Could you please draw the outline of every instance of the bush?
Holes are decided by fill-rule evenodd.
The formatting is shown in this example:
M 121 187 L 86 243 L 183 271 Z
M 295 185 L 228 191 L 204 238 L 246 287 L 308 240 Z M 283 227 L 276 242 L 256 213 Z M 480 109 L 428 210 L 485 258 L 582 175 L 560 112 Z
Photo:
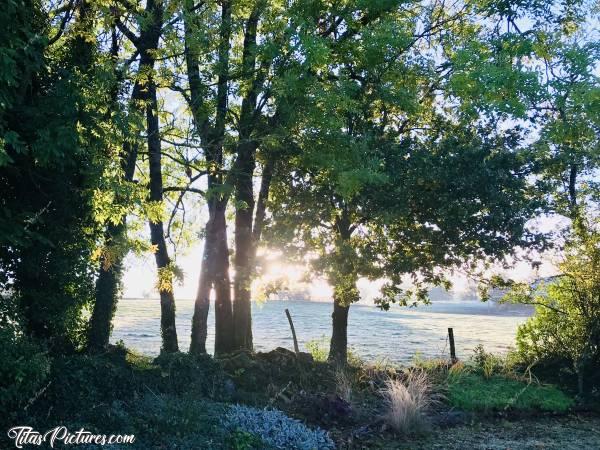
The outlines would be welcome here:
M 163 353 L 156 358 L 154 362 L 160 367 L 163 380 L 163 390 L 170 393 L 179 394 L 184 392 L 210 398 L 222 397 L 226 395 L 225 388 L 225 383 L 226 377 L 219 365 L 208 355 L 191 355 L 187 353 L 178 352 L 176 353 Z
M 567 247 L 563 261 L 560 265 L 561 276 L 548 285 L 532 290 L 521 287 L 510 294 L 513 300 L 537 305 L 535 315 L 517 330 L 517 349 L 524 362 L 531 365 L 554 363 L 556 372 L 566 368 L 571 369 L 577 374 L 578 393 L 584 394 L 584 379 L 588 380 L 587 388 L 597 387 L 600 381 L 598 374 L 600 367 L 600 235 L 590 233 L 583 239 L 579 239 Z
M 336 448 L 328 433 L 318 428 L 313 431 L 299 421 L 289 417 L 279 410 L 264 410 L 238 405 L 232 405 L 223 418 L 223 426 L 231 432 L 238 432 L 249 433 L 255 436 L 260 436 L 265 444 L 278 448 L 290 448 L 302 450 L 311 450 L 315 449 L 324 450 Z
M 431 386 L 426 372 L 421 370 L 414 370 L 409 372 L 405 380 L 401 381 L 393 378 L 389 378 L 381 392 L 386 405 L 386 412 L 383 419 L 395 430 L 402 433 L 419 432 L 423 431 L 426 427 L 427 422 L 426 413 L 434 401 L 431 395 Z
M 0 315 L 0 409 L 4 413 L 1 421 L 8 421 L 12 419 L 18 410 L 28 406 L 43 387 L 48 375 L 50 367 L 50 361 L 43 349 L 32 340 L 22 333 L 18 324 L 16 317 L 8 312 L 4 302 Z
M 511 370 L 508 366 L 507 359 L 485 351 L 484 346 L 480 344 L 474 348 L 474 354 L 471 361 L 476 372 L 484 376 L 484 378 L 489 378 L 496 374 L 506 373 Z
M 306 342 L 306 347 L 308 351 L 313 357 L 314 361 L 323 362 L 327 361 L 328 353 L 328 347 L 327 342 L 324 336 L 320 339 L 317 339 Z

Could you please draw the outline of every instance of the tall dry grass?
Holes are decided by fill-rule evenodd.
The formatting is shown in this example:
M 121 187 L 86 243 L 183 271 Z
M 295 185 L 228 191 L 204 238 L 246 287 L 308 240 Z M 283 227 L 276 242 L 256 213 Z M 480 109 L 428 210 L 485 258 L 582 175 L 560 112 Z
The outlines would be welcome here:
M 432 395 L 430 382 L 426 372 L 421 370 L 411 370 L 407 375 L 404 380 L 390 378 L 386 380 L 385 385 L 380 391 L 384 399 L 386 410 L 383 417 L 386 423 L 396 431 L 405 434 L 424 432 L 428 424 L 426 413 L 437 401 Z
M 338 369 L 335 373 L 336 392 L 338 396 L 347 402 L 351 404 L 354 390 L 354 383 L 351 374 L 346 371 L 342 369 Z

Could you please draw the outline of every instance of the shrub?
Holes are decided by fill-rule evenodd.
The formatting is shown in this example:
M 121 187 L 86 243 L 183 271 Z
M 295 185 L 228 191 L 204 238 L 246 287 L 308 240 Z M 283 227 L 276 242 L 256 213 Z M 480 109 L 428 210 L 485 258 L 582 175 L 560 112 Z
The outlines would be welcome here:
M 529 365 L 555 363 L 554 373 L 566 368 L 572 369 L 576 373 L 579 393 L 584 394 L 584 380 L 587 376 L 587 389 L 597 386 L 600 380 L 598 374 L 600 367 L 600 234 L 591 231 L 582 238 L 577 236 L 566 248 L 563 260 L 559 267 L 561 275 L 548 285 L 542 285 L 535 288 L 521 285 L 515 286 L 507 299 L 516 302 L 536 304 L 536 314 L 517 330 L 517 346 L 518 352 L 524 362 Z
M 335 446 L 328 433 L 320 429 L 311 430 L 299 421 L 289 417 L 277 409 L 264 410 L 238 405 L 232 405 L 227 412 L 223 420 L 223 426 L 231 432 L 240 432 L 249 433 L 256 436 L 260 436 L 263 442 L 276 448 L 292 448 L 302 450 L 311 450 L 315 449 L 322 450 L 333 449 Z
M 505 373 L 507 370 L 507 365 L 505 364 L 505 360 L 498 356 L 485 351 L 484 346 L 480 344 L 474 348 L 474 354 L 472 360 L 474 366 L 477 372 L 481 373 L 486 378 L 490 378 L 493 374 Z
M 426 372 L 419 370 L 414 370 L 409 372 L 404 381 L 392 378 L 390 378 L 386 381 L 385 386 L 381 391 L 386 407 L 386 412 L 383 419 L 395 430 L 402 433 L 420 432 L 424 430 L 427 424 L 426 415 L 427 410 L 431 407 L 434 400 L 431 395 L 431 386 Z
M 306 342 L 306 347 L 308 351 L 312 356 L 314 361 L 323 362 L 327 360 L 328 354 L 328 350 L 325 336 L 317 340 L 317 339 Z
M 191 355 L 186 353 L 178 352 L 176 353 L 162 353 L 153 361 L 161 368 L 161 376 L 165 383 L 164 390 L 171 393 L 179 394 L 184 392 L 191 393 L 211 398 L 221 397 L 225 394 L 224 389 L 224 383 L 226 378 L 219 365 L 209 355 Z
M 50 367 L 50 361 L 43 349 L 31 339 L 23 334 L 15 316 L 9 313 L 6 308 L 7 304 L 3 304 L 0 313 L 0 409 L 4 414 L 0 421 L 9 420 L 18 412 L 16 411 L 29 405 L 43 387 L 48 375 Z

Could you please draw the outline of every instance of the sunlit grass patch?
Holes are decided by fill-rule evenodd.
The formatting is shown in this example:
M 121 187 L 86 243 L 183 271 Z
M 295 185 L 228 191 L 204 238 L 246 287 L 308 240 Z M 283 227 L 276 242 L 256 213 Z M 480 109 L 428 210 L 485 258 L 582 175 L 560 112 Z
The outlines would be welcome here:
M 487 377 L 473 373 L 462 373 L 458 376 L 449 377 L 447 398 L 451 405 L 461 409 L 472 411 L 484 411 L 509 409 L 522 410 L 536 410 L 556 412 L 565 412 L 574 404 L 574 400 L 554 386 L 531 383 L 505 377 L 501 375 L 494 375 Z

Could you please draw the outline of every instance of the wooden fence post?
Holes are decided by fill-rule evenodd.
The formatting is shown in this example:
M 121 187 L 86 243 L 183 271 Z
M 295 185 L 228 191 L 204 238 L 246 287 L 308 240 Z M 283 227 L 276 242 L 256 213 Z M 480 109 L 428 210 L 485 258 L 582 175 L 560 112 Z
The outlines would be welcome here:
M 453 328 L 448 328 L 448 335 L 450 351 L 451 362 L 454 364 L 457 360 L 456 356 L 455 343 L 454 339 Z
M 291 316 L 289 311 L 286 307 L 285 311 L 287 318 L 289 322 L 292 334 L 294 346 L 295 353 L 297 354 L 299 353 L 299 349 L 295 330 Z

